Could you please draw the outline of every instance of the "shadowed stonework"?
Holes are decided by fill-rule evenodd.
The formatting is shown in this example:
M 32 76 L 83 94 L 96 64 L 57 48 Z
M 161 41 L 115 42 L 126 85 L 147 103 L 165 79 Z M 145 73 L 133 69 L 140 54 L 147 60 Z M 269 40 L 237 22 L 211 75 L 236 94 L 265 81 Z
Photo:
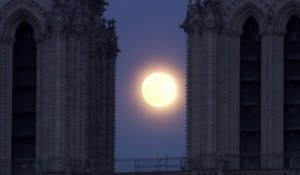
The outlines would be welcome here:
M 112 174 L 114 167 L 114 154 L 115 84 L 115 62 L 118 50 L 116 40 L 114 21 L 104 19 L 102 15 L 106 2 L 102 0 L 8 0 L 1 0 L 0 5 L 0 119 L 0 175 L 71 174 Z
M 207 0 L 203 1 L 197 0 L 189 0 L 186 20 L 182 26 L 188 36 L 187 63 L 187 152 L 189 158 L 188 169 L 199 174 L 208 173 L 219 173 L 230 174 L 251 173 L 260 174 L 291 173 L 300 174 L 300 158 L 300 124 L 299 120 L 300 108 L 299 64 L 300 56 L 299 48 L 300 34 L 299 20 L 300 0 Z

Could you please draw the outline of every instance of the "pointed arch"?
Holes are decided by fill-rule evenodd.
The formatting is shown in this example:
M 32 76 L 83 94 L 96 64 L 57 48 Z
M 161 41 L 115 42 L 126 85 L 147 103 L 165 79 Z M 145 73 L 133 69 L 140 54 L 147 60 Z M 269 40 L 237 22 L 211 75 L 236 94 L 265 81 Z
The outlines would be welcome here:
M 275 2 L 272 8 L 274 19 L 276 19 L 275 22 L 275 27 L 282 30 L 282 31 L 286 31 L 286 27 L 289 21 L 292 16 L 296 16 L 300 18 L 300 5 L 299 1 L 291 0 L 277 0 L 279 1 Z
M 19 97 L 18 93 L 14 92 L 14 79 L 18 72 L 20 76 L 19 79 L 26 79 L 21 76 L 26 76 L 31 73 L 27 72 L 23 74 L 22 71 L 18 71 L 14 63 L 16 59 L 15 42 L 18 38 L 15 33 L 22 23 L 27 23 L 27 32 L 34 34 L 33 38 L 36 45 L 36 50 L 32 50 L 29 52 L 33 53 L 37 66 L 42 59 L 43 48 L 41 48 L 43 37 L 44 39 L 44 32 L 46 28 L 46 12 L 37 3 L 32 0 L 11 0 L 0 9 L 0 43 L 1 47 L 0 54 L 0 72 L 1 86 L 0 93 L 1 97 L 0 101 L 2 105 L 0 106 L 1 110 L 0 120 L 6 121 L 6 127 L 1 128 L 1 133 L 12 133 L 13 129 L 14 112 L 13 110 L 14 106 L 13 102 L 15 99 L 14 93 Z M 0 142 L 9 143 L 4 145 L 0 145 L 1 154 L 9 160 L 20 158 L 22 155 L 16 152 L 12 155 L 13 138 L 12 135 L 6 135 L 1 138 Z M 36 67 L 33 79 L 37 80 L 35 93 L 40 93 L 41 89 L 40 86 L 41 67 Z M 41 134 L 36 135 L 36 143 L 37 145 L 41 143 Z M 11 168 L 13 164 L 5 166 L 5 171 L 10 172 Z M 42 119 L 38 117 L 36 129 L 38 130 Z M 36 99 L 36 103 L 39 104 L 40 99 Z M 38 106 L 35 113 L 38 116 Z M 37 159 L 41 157 L 40 155 L 36 154 Z M 2 169 L 4 167 L 0 165 Z
M 267 16 L 266 12 L 268 12 L 269 6 L 263 1 L 258 1 L 245 0 L 241 1 L 237 1 L 233 2 L 231 6 L 229 7 L 225 13 L 225 17 L 224 19 L 226 24 L 228 25 L 227 28 L 236 31 L 242 32 L 242 29 L 244 24 L 249 17 L 253 17 L 257 22 L 260 29 L 260 31 L 264 29 L 267 23 Z
M 242 29 L 243 31 L 240 40 L 240 108 L 240 156 L 241 154 L 240 163 L 240 168 L 247 169 L 258 168 L 260 167 L 261 139 L 261 37 L 259 33 L 259 26 L 257 22 L 253 17 L 249 17 L 243 25 Z
M 37 39 L 41 38 L 46 28 L 46 14 L 47 14 L 45 10 L 35 2 L 31 0 L 12 0 L 3 7 L 0 11 L 1 20 L 0 21 L 0 38 L 4 40 L 14 39 L 14 32 L 17 28 L 22 22 L 26 22 L 31 25 L 33 29 L 35 34 L 35 38 Z
M 26 22 L 22 22 L 17 28 L 14 32 L 15 34 L 15 40 L 13 44 L 12 79 L 12 140 L 11 158 L 13 163 L 11 168 L 13 173 L 17 170 L 18 165 L 14 164 L 17 160 L 23 159 L 27 159 L 36 160 L 36 128 L 37 124 L 36 119 L 37 108 L 36 101 L 36 82 L 37 76 L 36 72 L 37 50 L 37 45 L 34 39 L 34 32 L 32 26 Z M 30 169 L 26 169 L 22 170 L 30 172 Z

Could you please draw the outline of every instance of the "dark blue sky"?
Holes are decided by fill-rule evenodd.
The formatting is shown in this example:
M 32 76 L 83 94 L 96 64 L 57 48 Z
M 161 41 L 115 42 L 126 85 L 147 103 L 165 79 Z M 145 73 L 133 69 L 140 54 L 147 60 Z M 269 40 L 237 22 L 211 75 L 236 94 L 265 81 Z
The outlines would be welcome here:
M 182 29 L 178 28 L 184 19 L 186 12 L 186 0 L 108 0 L 109 4 L 105 16 L 109 18 L 114 17 L 117 21 L 117 34 L 119 37 L 119 48 L 122 50 L 118 57 L 117 63 L 116 116 L 116 158 L 136 158 L 147 157 L 182 156 L 185 152 L 185 106 L 184 95 L 185 59 L 186 37 Z M 145 71 L 156 71 L 159 69 L 172 73 L 177 79 L 181 87 L 179 103 L 171 109 L 167 109 L 162 112 L 154 112 L 154 110 L 146 107 L 143 101 L 139 100 L 139 81 L 145 73 Z

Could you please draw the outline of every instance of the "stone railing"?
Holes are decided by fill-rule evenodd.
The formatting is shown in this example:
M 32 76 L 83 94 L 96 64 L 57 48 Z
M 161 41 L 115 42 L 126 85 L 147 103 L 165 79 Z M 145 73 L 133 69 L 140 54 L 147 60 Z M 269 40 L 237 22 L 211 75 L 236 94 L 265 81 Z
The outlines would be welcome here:
M 70 174 L 74 172 L 78 172 L 83 174 L 87 174 L 87 175 L 92 172 L 98 172 L 102 173 L 102 169 L 99 168 L 99 166 L 104 166 L 106 165 L 104 161 L 103 160 L 89 159 L 84 159 L 64 158 L 53 158 L 45 160 L 24 159 L 20 159 L 9 161 L 1 160 L 0 163 L 0 171 L 2 167 L 6 167 L 5 173 L 0 174 L 0 175 L 5 174 L 7 174 L 7 172 L 12 172 L 9 174 L 14 175 L 18 175 L 22 174 L 27 175 L 38 175 L 50 172 L 53 173 L 58 173 L 63 172 L 66 174 Z
M 254 170 L 250 171 L 231 171 L 223 172 L 222 175 L 300 175 L 300 170 Z
M 275 154 L 269 155 L 259 155 L 249 154 L 247 155 L 223 155 L 219 156 L 213 155 L 200 155 L 196 157 L 189 158 L 185 158 L 188 165 L 187 169 L 197 170 L 210 169 L 234 170 L 243 170 L 268 169 L 268 164 L 265 162 L 270 160 L 277 165 L 276 169 L 284 169 L 289 170 L 300 169 L 300 155 L 279 155 Z
M 282 167 L 277 167 L 279 170 L 270 170 L 261 168 L 260 164 L 266 158 L 262 156 L 258 157 L 260 163 L 253 166 L 251 160 L 256 160 L 257 156 L 247 156 L 249 157 L 242 156 L 206 156 L 208 155 L 191 158 L 183 157 L 169 157 L 159 158 L 137 159 L 117 159 L 115 163 L 115 170 L 116 174 L 141 174 L 146 175 L 155 173 L 171 175 L 171 174 L 196 175 L 300 175 L 300 157 L 296 156 L 277 156 L 278 160 L 281 160 Z M 56 159 L 43 160 L 43 161 L 26 159 L 22 160 L 4 161 L 0 161 L 0 167 L 11 167 L 11 175 L 19 174 L 19 172 L 25 172 L 28 174 L 41 174 L 45 172 L 57 172 L 62 171 L 67 173 L 80 172 L 88 174 L 96 171 L 95 167 L 99 168 L 99 166 L 106 166 L 101 160 L 83 160 L 68 158 L 58 158 Z M 240 166 L 229 166 L 233 162 Z M 245 167 L 242 167 L 242 161 L 245 161 L 243 165 Z M 2 170 L 1 172 L 5 172 L 9 170 Z
M 240 175 L 250 172 L 260 173 L 259 175 L 269 172 L 265 170 L 264 166 L 264 161 L 271 159 L 277 163 L 281 167 L 276 167 L 276 169 L 283 169 L 287 171 L 275 171 L 279 173 L 290 173 L 285 175 L 296 172 L 292 170 L 300 170 L 300 156 L 295 155 L 291 156 L 273 155 L 223 155 L 219 156 L 211 155 L 199 155 L 199 156 L 190 158 L 186 157 L 171 157 L 159 158 L 137 159 L 117 159 L 115 164 L 116 172 L 120 172 L 124 173 L 133 172 L 137 173 L 140 172 L 188 172 L 199 175 L 210 175 L 219 174 L 223 172 L 237 173 Z
M 117 172 L 113 175 L 196 175 L 191 172 L 134 172 L 130 173 L 130 172 L 125 173 Z
M 224 172 L 216 170 L 202 170 L 204 171 L 199 171 L 181 172 L 152 172 L 128 173 L 115 173 L 115 175 L 158 175 L 156 174 L 165 175 L 300 175 L 300 171 L 293 170 L 287 170 L 261 171 L 256 170 L 250 171 L 232 171 Z
M 186 172 L 187 170 L 187 159 L 184 157 L 168 157 L 160 158 L 162 157 L 159 157 L 155 158 L 148 158 L 128 159 L 117 159 L 115 163 L 115 171 L 124 173 L 129 172 L 133 172 L 137 173 L 142 172 L 146 173 L 147 172 Z

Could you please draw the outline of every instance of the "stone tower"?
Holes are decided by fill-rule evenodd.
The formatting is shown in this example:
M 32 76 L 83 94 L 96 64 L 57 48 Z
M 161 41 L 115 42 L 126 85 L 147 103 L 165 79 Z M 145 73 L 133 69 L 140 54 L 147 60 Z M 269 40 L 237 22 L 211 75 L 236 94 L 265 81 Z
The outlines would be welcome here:
M 102 15 L 106 2 L 102 0 L 0 0 L 0 119 L 0 175 L 55 174 L 59 175 L 74 174 L 78 175 L 89 174 L 93 175 L 112 174 L 114 167 L 114 94 L 115 62 L 118 49 L 117 49 L 114 20 L 106 21 Z
M 182 26 L 188 36 L 187 45 L 187 150 L 189 158 L 189 169 L 200 172 L 226 172 L 230 174 L 236 172 L 253 173 L 252 169 L 259 174 L 265 174 L 267 170 L 287 173 L 300 168 L 300 22 L 300 0 L 194 0 L 188 0 L 187 18 Z

